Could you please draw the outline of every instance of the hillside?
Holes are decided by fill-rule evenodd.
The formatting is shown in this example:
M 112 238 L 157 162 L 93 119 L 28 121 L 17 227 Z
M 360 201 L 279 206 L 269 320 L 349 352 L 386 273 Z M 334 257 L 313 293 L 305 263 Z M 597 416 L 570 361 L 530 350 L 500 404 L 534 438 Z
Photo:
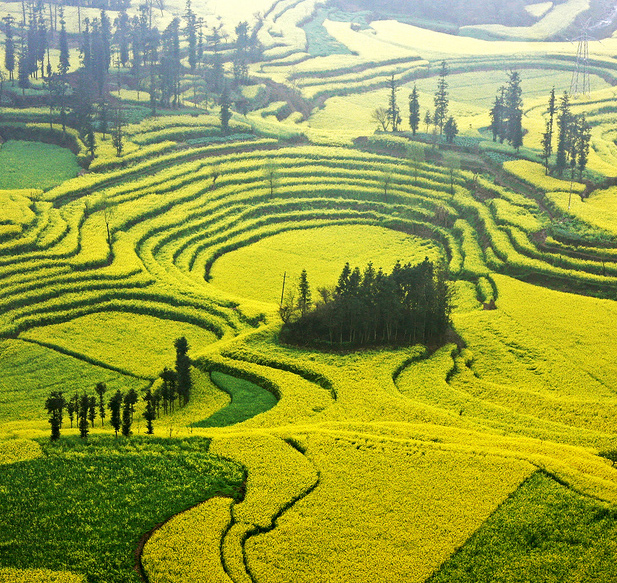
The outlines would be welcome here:
M 585 72 L 568 32 L 597 8 L 594 4 L 513 2 L 505 17 L 480 0 L 440 18 L 434 4 L 295 1 L 251 3 L 235 0 L 225 4 L 183 3 L 127 8 L 127 59 L 122 62 L 122 4 L 63 8 L 70 66 L 62 72 L 59 6 L 37 13 L 47 36 L 52 77 L 40 69 L 12 84 L 6 67 L 7 37 L 21 38 L 21 3 L 0 2 L 0 17 L 13 13 L 12 33 L 4 20 L 0 44 L 3 80 L 0 103 L 0 583 L 112 583 L 451 582 L 615 582 L 617 497 L 617 255 L 616 38 L 591 39 Z M 302 269 L 307 271 L 313 303 L 329 301 L 345 263 L 377 273 L 430 261 L 446 274 L 452 322 L 442 344 L 321 345 L 319 350 L 287 345 L 279 339 L 282 303 L 297 304 Z M 76 56 L 108 41 L 109 61 Z M 49 440 L 57 404 L 63 400 L 60 438 Z M 448 105 L 439 123 L 439 86 Z M 411 125 L 413 94 L 417 97 L 417 126 Z M 553 88 L 556 113 L 548 113 Z M 458 129 L 448 136 L 447 119 Z

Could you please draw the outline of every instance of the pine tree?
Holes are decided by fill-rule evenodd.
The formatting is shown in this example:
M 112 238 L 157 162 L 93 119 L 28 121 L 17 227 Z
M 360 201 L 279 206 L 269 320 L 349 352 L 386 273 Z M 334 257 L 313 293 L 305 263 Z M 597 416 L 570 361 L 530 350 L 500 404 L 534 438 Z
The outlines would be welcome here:
M 558 134 L 555 168 L 560 177 L 567 167 L 569 160 L 568 156 L 571 146 L 571 129 L 572 115 L 570 109 L 570 102 L 568 93 L 565 91 L 560 101 L 558 117 L 557 116 Z
M 176 349 L 176 368 L 177 390 L 182 405 L 186 405 L 189 401 L 192 387 L 192 382 L 190 372 L 190 360 L 188 356 L 189 345 L 185 337 L 180 337 L 175 341 L 174 345 Z
M 133 420 L 132 415 L 132 407 L 129 401 L 128 402 L 125 395 L 122 408 L 122 413 L 121 432 L 123 436 L 127 437 L 132 434 L 132 424 Z
M 440 134 L 443 134 L 443 130 L 447 117 L 449 105 L 448 85 L 446 78 L 449 72 L 446 61 L 442 61 L 436 92 L 434 98 L 435 112 L 433 118 L 434 125 L 440 129 Z
M 143 398 L 146 404 L 145 410 L 143 416 L 146 421 L 148 434 L 153 434 L 153 422 L 156 417 L 156 410 L 155 406 L 154 397 L 150 387 L 148 387 Z
M 496 142 L 498 137 L 503 142 L 504 132 L 504 100 L 503 95 L 505 91 L 505 87 L 502 87 L 497 95 L 496 95 L 493 107 L 490 111 L 490 116 L 491 122 L 488 129 L 491 130 L 493 137 L 493 141 Z
M 115 431 L 116 438 L 121 427 L 121 411 L 123 399 L 123 393 L 118 389 L 114 395 L 110 399 L 108 403 L 108 407 L 110 410 L 110 423 Z
M 89 396 L 88 414 L 88 418 L 90 421 L 92 427 L 94 427 L 94 423 L 96 418 L 97 402 L 97 401 L 95 396 Z
M 298 286 L 298 308 L 300 311 L 302 317 L 304 317 L 310 309 L 312 304 L 312 299 L 310 287 L 308 280 L 307 273 L 305 269 L 303 269 L 300 276 Z
M 508 74 L 509 78 L 505 93 L 504 105 L 505 109 L 506 138 L 510 145 L 518 151 L 522 143 L 522 98 L 521 79 L 518 71 L 510 71 Z
M 455 119 L 451 115 L 447 120 L 444 126 L 444 132 L 446 139 L 447 143 L 453 143 L 455 138 L 458 133 L 458 127 Z
M 238 24 L 235 29 L 236 35 L 236 39 L 233 57 L 233 69 L 235 82 L 239 85 L 243 85 L 248 81 L 249 39 L 248 33 L 249 27 L 247 22 L 243 21 Z
M 118 48 L 118 55 L 120 63 L 124 66 L 128 63 L 130 57 L 129 53 L 130 37 L 130 20 L 125 10 L 123 10 L 115 22 L 116 30 L 115 35 Z
M 229 92 L 227 85 L 225 85 L 219 102 L 220 106 L 220 111 L 221 129 L 223 134 L 228 134 L 229 130 L 229 122 L 231 118 L 231 104 Z
M 401 122 L 400 110 L 399 110 L 396 99 L 396 93 L 398 89 L 398 86 L 393 73 L 388 82 L 390 92 L 387 111 L 386 112 L 392 132 L 396 132 Z
M 85 393 L 79 397 L 79 403 L 77 413 L 78 426 L 80 433 L 80 437 L 85 440 L 88 437 L 89 431 L 88 415 L 90 406 L 90 397 Z
M 191 73 L 195 72 L 197 61 L 197 40 L 196 17 L 191 7 L 191 1 L 187 0 L 186 5 L 185 19 L 186 21 L 185 33 L 188 43 L 188 60 Z
M 555 88 L 553 87 L 550 92 L 547 112 L 549 116 L 547 123 L 546 131 L 547 135 L 547 144 L 546 148 L 548 153 L 549 158 L 552 154 L 552 146 L 553 138 L 554 120 L 556 111 L 555 100 Z
M 45 403 L 45 407 L 49 415 L 49 422 L 51 426 L 51 440 L 54 441 L 60 438 L 60 430 L 62 426 L 63 416 L 63 412 L 66 402 L 61 391 L 52 391 Z
M 409 121 L 410 127 L 414 136 L 415 136 L 420 124 L 420 110 L 419 97 L 416 85 L 414 84 L 413 90 L 409 97 Z
M 112 144 L 116 150 L 116 154 L 119 158 L 122 154 L 124 145 L 123 124 L 123 117 L 120 108 L 116 108 L 116 114 L 114 120 L 114 125 L 112 133 Z
M 22 90 L 22 95 L 25 95 L 25 89 L 30 88 L 30 83 L 29 78 L 27 50 L 22 40 L 21 49 L 19 54 L 18 65 L 18 85 Z
M 103 382 L 99 382 L 95 387 L 95 391 L 99 398 L 99 404 L 98 402 L 99 409 L 99 413 L 101 420 L 101 427 L 104 423 L 105 413 L 105 408 L 104 395 L 107 390 L 106 384 Z
M 58 70 L 64 82 L 66 79 L 66 75 L 70 68 L 70 60 L 66 27 L 66 23 L 64 17 L 64 9 L 62 5 L 60 7 L 60 27 L 58 43 L 59 43 L 59 63 Z
M 582 180 L 583 174 L 586 168 L 588 162 L 591 136 L 591 127 L 586 119 L 585 114 L 582 114 L 579 123 L 578 145 L 577 149 L 578 153 L 578 162 L 577 164 L 579 172 L 579 180 Z
M 551 154 L 552 148 L 552 131 L 550 128 L 550 123 L 547 119 L 545 127 L 545 131 L 542 135 L 541 143 L 542 149 L 542 158 L 544 163 L 545 169 L 545 174 L 549 175 L 548 174 L 549 170 L 549 162 Z
M 8 15 L 2 19 L 5 24 L 4 30 L 5 34 L 5 68 L 9 74 L 9 80 L 14 83 L 15 55 L 15 47 L 13 35 L 14 16 Z
M 433 118 L 431 114 L 430 110 L 427 109 L 425 113 L 424 120 L 424 122 L 426 126 L 426 133 L 428 133 L 430 127 L 433 122 Z

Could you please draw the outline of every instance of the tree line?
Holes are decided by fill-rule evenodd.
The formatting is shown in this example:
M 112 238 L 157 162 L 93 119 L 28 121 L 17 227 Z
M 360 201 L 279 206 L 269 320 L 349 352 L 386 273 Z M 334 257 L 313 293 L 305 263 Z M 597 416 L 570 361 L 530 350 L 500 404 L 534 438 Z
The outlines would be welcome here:
M 349 262 L 345 265 L 334 288 L 319 288 L 319 301 L 313 301 L 307 273 L 304 269 L 299 278 L 297 289 L 287 294 L 280 306 L 280 314 L 283 324 L 280 335 L 281 341 L 295 344 L 334 347 L 387 345 L 398 344 L 434 344 L 442 341 L 450 323 L 451 297 L 444 269 L 426 259 L 417 265 L 396 263 L 390 274 L 376 268 L 370 263 L 361 271 L 359 267 L 351 268 Z
M 587 121 L 584 113 L 577 115 L 572 113 L 569 93 L 565 90 L 557 106 L 554 87 L 550 93 L 546 115 L 545 130 L 542 136 L 542 157 L 547 175 L 552 171 L 561 177 L 567 169 L 570 169 L 570 178 L 574 179 L 576 172 L 582 178 L 588 162 L 591 136 L 591 126 Z M 554 154 L 554 163 L 552 168 L 550 162 Z M 557 143 L 554 145 L 555 137 Z
M 150 97 L 151 113 L 155 114 L 158 107 L 180 107 L 185 76 L 191 75 L 194 101 L 198 100 L 197 79 L 206 90 L 199 98 L 208 102 L 208 93 L 217 98 L 220 106 L 223 131 L 227 132 L 231 113 L 230 85 L 238 87 L 249 82 L 249 64 L 259 59 L 263 50 L 256 36 L 262 21 L 259 14 L 252 29 L 246 20 L 235 26 L 235 38 L 228 38 L 220 22 L 210 26 L 192 10 L 191 0 L 187 0 L 183 18 L 174 18 L 162 32 L 153 23 L 153 2 L 140 5 L 137 14 L 130 18 L 124 6 L 113 23 L 102 6 L 99 16 L 91 19 L 78 16 L 79 33 L 74 40 L 67 32 L 63 5 L 57 6 L 57 13 L 48 12 L 41 1 L 24 3 L 22 23 L 17 23 L 12 15 L 2 18 L 2 29 L 5 35 L 5 66 L 11 82 L 16 82 L 23 92 L 30 87 L 32 78 L 42 78 L 47 87 L 51 121 L 54 108 L 59 111 L 64 132 L 67 122 L 76 128 L 93 156 L 95 147 L 95 127 L 105 135 L 109 129 L 118 154 L 122 153 L 122 116 L 119 108 L 111 113 L 108 86 L 110 69 L 115 66 L 129 69 L 133 84 L 139 93 L 144 85 Z M 74 73 L 68 74 L 71 67 L 70 43 L 79 47 L 79 69 Z M 56 69 L 51 68 L 50 48 L 59 50 L 59 63 Z M 225 63 L 231 63 L 232 78 L 227 77 Z
M 52 391 L 45 402 L 45 408 L 49 416 L 52 440 L 59 439 L 66 411 L 72 429 L 76 423 L 81 438 L 86 439 L 99 417 L 103 428 L 107 409 L 109 413 L 109 422 L 118 437 L 119 432 L 124 436 L 131 436 L 135 410 L 139 397 L 134 388 L 124 392 L 119 389 L 105 402 L 106 384 L 102 382 L 95 386 L 94 395 L 84 392 L 80 394 L 76 393 L 67 400 L 62 391 Z M 153 434 L 154 430 L 153 422 L 161 416 L 161 407 L 164 414 L 172 413 L 176 406 L 182 407 L 188 404 L 192 387 L 190 372 L 190 359 L 188 355 L 189 346 L 186 338 L 182 337 L 175 340 L 176 358 L 175 370 L 165 368 L 160 374 L 162 385 L 153 391 L 151 386 L 145 389 L 142 396 L 145 406 L 143 414 L 146 424 L 148 434 Z
M 449 114 L 449 94 L 447 78 L 449 71 L 446 61 L 442 61 L 436 89 L 434 96 L 434 110 L 427 109 L 424 116 L 423 120 L 426 125 L 426 134 L 432 125 L 434 134 L 444 135 L 447 143 L 452 143 L 459 131 L 455 118 Z M 395 132 L 400 131 L 402 120 L 401 111 L 397 103 L 396 95 L 399 88 L 394 74 L 388 80 L 389 95 L 387 107 L 377 107 L 372 114 L 372 118 L 381 130 Z M 421 108 L 417 88 L 415 84 L 409 98 L 409 126 L 414 136 L 420 127 L 421 121 Z

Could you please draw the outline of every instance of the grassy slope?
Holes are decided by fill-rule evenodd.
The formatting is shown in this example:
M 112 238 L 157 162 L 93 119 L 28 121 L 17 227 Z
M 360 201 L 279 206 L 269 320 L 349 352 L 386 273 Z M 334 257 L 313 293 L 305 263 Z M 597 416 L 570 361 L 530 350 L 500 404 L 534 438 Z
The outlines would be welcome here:
M 0 147 L 0 189 L 48 189 L 61 183 L 69 178 L 76 176 L 79 169 L 76 158 L 68 149 L 48 144 L 18 141 L 8 141 Z

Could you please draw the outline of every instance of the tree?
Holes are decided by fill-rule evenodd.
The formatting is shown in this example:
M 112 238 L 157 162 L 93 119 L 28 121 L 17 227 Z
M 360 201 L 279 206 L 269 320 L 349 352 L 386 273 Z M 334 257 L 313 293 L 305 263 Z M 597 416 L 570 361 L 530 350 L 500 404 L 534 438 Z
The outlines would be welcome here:
M 25 89 L 30 87 L 28 64 L 28 57 L 27 50 L 22 40 L 20 51 L 19 53 L 18 66 L 18 87 L 22 89 L 22 95 L 25 95 Z
M 388 114 L 386 109 L 382 107 L 378 107 L 373 111 L 371 115 L 371 119 L 377 123 L 379 128 L 384 132 L 388 130 L 390 120 L 389 119 Z
M 398 86 L 393 73 L 388 83 L 390 91 L 388 106 L 386 112 L 392 132 L 396 132 L 401 122 L 400 110 L 399 110 L 396 99 L 396 93 L 398 89 Z
M 433 123 L 433 118 L 431 114 L 430 110 L 427 109 L 425 113 L 424 120 L 424 122 L 426 126 L 426 134 L 427 132 L 428 134 L 430 125 Z
M 15 47 L 13 35 L 14 16 L 8 15 L 2 19 L 5 24 L 4 30 L 5 34 L 5 67 L 9 74 L 9 80 L 14 82 L 15 56 Z
M 425 162 L 425 154 L 424 147 L 416 142 L 410 142 L 407 146 L 407 157 L 408 163 L 410 167 L 414 174 L 414 185 L 417 185 L 419 169 L 421 165 Z
M 301 317 L 304 317 L 310 309 L 312 304 L 312 300 L 310 286 L 308 282 L 307 273 L 305 269 L 303 269 L 300 275 L 298 285 L 298 308 L 300 311 Z
M 99 413 L 101 420 L 101 426 L 103 426 L 105 415 L 105 410 L 104 395 L 107 390 L 106 384 L 100 381 L 95 387 L 95 391 L 98 396 L 99 400 L 98 407 L 99 405 Z
M 90 397 L 85 393 L 80 396 L 79 400 L 79 404 L 77 414 L 78 426 L 80 433 L 80 437 L 85 440 L 88 436 L 89 430 L 88 416 L 90 407 Z
M 268 161 L 263 168 L 264 176 L 268 184 L 270 192 L 270 198 L 274 198 L 275 187 L 277 186 L 279 179 L 279 170 L 277 165 L 272 161 Z
M 558 128 L 558 135 L 556 155 L 555 168 L 560 177 L 568 165 L 572 139 L 571 132 L 572 115 L 570 109 L 570 102 L 568 93 L 565 90 L 560 102 L 557 120 Z
M 410 127 L 414 136 L 415 136 L 420 124 L 420 109 L 419 98 L 417 88 L 415 83 L 413 89 L 409 97 L 409 121 Z
M 582 180 L 583 172 L 585 171 L 588 161 L 590 147 L 591 133 L 591 125 L 587 122 L 584 112 L 579 119 L 577 141 L 578 164 L 579 180 Z
M 460 168 L 460 158 L 454 153 L 449 152 L 444 155 L 444 165 L 448 170 L 450 178 L 450 193 L 454 196 L 454 177 L 456 173 Z
M 123 117 L 120 108 L 116 108 L 116 114 L 114 120 L 114 127 L 112 131 L 112 143 L 116 151 L 117 158 L 118 156 L 119 158 L 122 154 L 124 142 L 123 129 Z
M 88 414 L 88 418 L 90 422 L 92 427 L 94 427 L 94 424 L 96 417 L 97 401 L 95 396 L 89 396 Z
M 192 387 L 192 382 L 190 372 L 190 360 L 188 356 L 189 345 L 185 337 L 181 337 L 176 340 L 174 344 L 176 351 L 176 371 L 177 389 L 182 405 L 186 405 L 189 400 Z
M 233 61 L 233 69 L 235 82 L 239 85 L 244 85 L 248 79 L 249 45 L 249 37 L 248 33 L 249 27 L 248 22 L 244 21 L 238 24 L 235 29 L 236 35 L 236 39 L 234 51 L 232 59 Z
M 159 375 L 163 382 L 161 389 L 161 392 L 163 401 L 164 413 L 173 412 L 175 400 L 177 395 L 176 388 L 177 384 L 176 373 L 166 367 Z
M 185 32 L 188 44 L 188 60 L 191 73 L 195 72 L 197 60 L 197 38 L 196 17 L 191 7 L 191 1 L 187 0 L 185 16 L 186 23 Z
M 228 134 L 229 130 L 229 122 L 231 118 L 231 103 L 230 99 L 229 90 L 226 84 L 225 85 L 219 101 L 220 107 L 220 111 L 221 129 L 224 135 Z
M 147 424 L 147 433 L 151 435 L 153 432 L 153 422 L 156 417 L 156 411 L 154 399 L 151 388 L 148 387 L 143 398 L 146 404 L 145 410 L 143 414 Z
M 506 87 L 504 103 L 505 111 L 506 138 L 510 145 L 518 151 L 522 143 L 523 132 L 522 131 L 522 100 L 521 77 L 517 71 L 510 71 L 508 74 L 508 83 Z
M 387 203 L 388 201 L 387 197 L 388 193 L 388 189 L 393 179 L 393 174 L 390 169 L 386 168 L 381 173 L 380 181 L 384 191 L 384 202 Z
M 440 74 L 439 75 L 437 89 L 434 98 L 435 112 L 433 118 L 434 125 L 440 129 L 440 134 L 443 134 L 443 130 L 447 117 L 449 105 L 448 85 L 446 78 L 449 72 L 448 67 L 445 60 L 441 64 Z
M 541 143 L 542 149 L 542 158 L 544 163 L 545 169 L 545 174 L 549 175 L 548 174 L 549 170 L 549 162 L 551 154 L 552 148 L 552 131 L 548 119 L 546 122 L 545 131 L 542 135 Z
M 505 137 L 504 122 L 505 110 L 504 101 L 505 87 L 501 87 L 495 98 L 494 104 L 489 113 L 491 121 L 488 129 L 491 130 L 493 137 L 493 141 L 496 142 L 498 137 L 502 143 Z
M 550 92 L 547 112 L 549 116 L 547 123 L 546 131 L 547 137 L 547 141 L 546 150 L 548 154 L 548 157 L 550 157 L 552 153 L 552 144 L 553 136 L 554 120 L 556 111 L 555 88 L 553 87 Z
M 122 407 L 122 413 L 121 432 L 123 436 L 127 437 L 132 434 L 133 408 L 130 401 L 128 400 L 126 395 L 125 395 Z
M 61 391 L 52 391 L 47 399 L 45 403 L 45 407 L 49 415 L 49 422 L 51 426 L 51 440 L 54 441 L 60 438 L 60 430 L 62 426 L 63 414 L 64 407 L 66 406 L 66 402 Z
M 444 133 L 446 137 L 446 141 L 449 143 L 453 143 L 454 139 L 458 133 L 458 127 L 456 121 L 451 115 L 446 122 L 444 126 Z
M 110 423 L 115 431 L 116 438 L 121 427 L 121 411 L 123 399 L 123 393 L 118 389 L 114 395 L 110 399 L 108 403 L 108 407 L 110 410 Z

